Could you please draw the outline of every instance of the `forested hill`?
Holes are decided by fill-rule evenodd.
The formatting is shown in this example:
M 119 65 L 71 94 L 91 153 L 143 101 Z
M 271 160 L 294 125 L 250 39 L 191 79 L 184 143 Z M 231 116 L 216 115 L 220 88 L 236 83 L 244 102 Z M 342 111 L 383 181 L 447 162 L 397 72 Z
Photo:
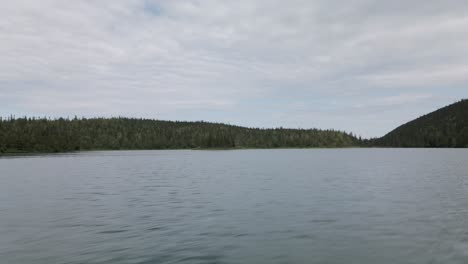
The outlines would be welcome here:
M 303 129 L 269 129 L 249 128 L 216 123 L 198 122 L 180 122 L 125 118 L 64 119 L 8 118 L 0 118 L 0 153 L 31 152 L 59 152 L 83 150 L 181 149 L 207 148 L 301 148 L 324 147 L 351 147 L 356 146 L 379 147 L 468 147 L 468 100 L 463 100 L 416 119 L 397 128 L 381 138 L 361 141 L 351 134 L 333 130 Z
M 271 148 L 294 147 L 347 147 L 359 145 L 359 140 L 350 134 L 338 131 L 310 129 L 262 129 L 248 128 L 222 124 L 202 122 L 178 122 L 141 119 L 118 118 L 74 119 L 58 119 L 54 120 L 46 119 L 22 118 L 0 119 L 0 153 L 17 152 L 57 152 L 83 150 L 157 149 L 224 148 Z
M 468 101 L 466 99 L 445 107 L 416 119 L 397 128 L 381 138 L 372 140 L 370 144 L 375 146 L 396 147 L 468 147 Z

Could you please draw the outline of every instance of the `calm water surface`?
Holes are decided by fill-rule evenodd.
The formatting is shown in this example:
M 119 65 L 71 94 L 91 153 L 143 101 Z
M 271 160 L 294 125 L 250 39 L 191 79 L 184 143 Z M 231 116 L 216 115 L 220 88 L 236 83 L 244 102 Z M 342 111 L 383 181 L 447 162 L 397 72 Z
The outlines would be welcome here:
M 152 263 L 345 263 L 368 264 L 381 263 L 468 263 L 468 150 L 430 149 L 314 149 L 306 150 L 169 151 L 87 152 L 72 154 L 0 158 L 0 263 L 10 264 Z

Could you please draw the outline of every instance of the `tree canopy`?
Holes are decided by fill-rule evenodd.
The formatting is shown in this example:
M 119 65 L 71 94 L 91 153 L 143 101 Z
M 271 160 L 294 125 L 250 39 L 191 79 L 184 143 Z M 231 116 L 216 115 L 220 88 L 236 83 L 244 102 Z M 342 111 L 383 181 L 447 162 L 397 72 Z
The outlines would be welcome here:
M 249 128 L 218 123 L 196 122 L 165 121 L 146 119 L 124 118 L 75 118 L 71 119 L 24 118 L 0 118 L 0 153 L 25 152 L 59 152 L 85 150 L 191 149 L 202 148 L 281 148 L 358 147 L 468 147 L 468 100 L 463 100 L 418 118 L 399 127 L 382 137 L 371 140 L 358 138 L 351 133 L 333 130 L 272 128 L 274 129 Z
M 217 123 L 197 122 L 179 122 L 144 119 L 122 118 L 65 119 L 27 118 L 11 118 L 0 119 L 0 152 L 56 152 L 86 150 L 181 149 L 206 148 L 281 148 L 292 147 L 296 148 L 325 147 L 348 147 L 358 145 L 358 139 L 352 135 L 344 132 L 329 130 L 307 129 L 285 129 L 281 128 L 271 129 L 248 128 Z
M 468 100 L 465 99 L 420 117 L 397 128 L 381 138 L 375 139 L 368 142 L 371 146 L 394 147 L 468 147 Z

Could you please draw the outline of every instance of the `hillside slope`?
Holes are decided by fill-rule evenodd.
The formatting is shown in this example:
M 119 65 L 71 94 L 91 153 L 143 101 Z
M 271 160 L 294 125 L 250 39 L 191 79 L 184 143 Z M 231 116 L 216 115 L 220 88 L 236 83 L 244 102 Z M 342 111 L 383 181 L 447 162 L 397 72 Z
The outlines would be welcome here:
M 380 138 L 371 141 L 371 145 L 383 147 L 468 147 L 468 100 L 465 99 L 418 118 L 399 127 Z

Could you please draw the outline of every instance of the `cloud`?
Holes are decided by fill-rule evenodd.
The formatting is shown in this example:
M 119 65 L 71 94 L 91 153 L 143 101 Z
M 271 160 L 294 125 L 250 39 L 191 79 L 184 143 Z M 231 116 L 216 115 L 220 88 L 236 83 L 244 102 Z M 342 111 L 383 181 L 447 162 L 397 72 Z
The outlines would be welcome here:
M 468 91 L 462 87 L 468 83 L 468 6 L 462 1 L 393 1 L 389 2 L 362 0 L 339 1 L 265 0 L 250 1 L 180 0 L 169 1 L 155 0 L 109 0 L 97 1 L 20 0 L 3 2 L 0 11 L 0 114 L 66 116 L 115 116 L 120 115 L 166 119 L 218 121 L 259 127 L 280 126 L 334 128 L 353 131 L 364 136 L 379 136 L 404 121 L 466 96 Z
M 439 65 L 435 66 L 429 67 L 420 66 L 423 67 L 420 69 L 404 71 L 379 74 L 378 73 L 366 76 L 362 76 L 367 82 L 376 85 L 386 87 L 398 87 L 410 85 L 414 87 L 424 87 L 438 85 L 455 85 L 459 83 L 462 84 L 466 83 L 468 75 L 468 65 Z

